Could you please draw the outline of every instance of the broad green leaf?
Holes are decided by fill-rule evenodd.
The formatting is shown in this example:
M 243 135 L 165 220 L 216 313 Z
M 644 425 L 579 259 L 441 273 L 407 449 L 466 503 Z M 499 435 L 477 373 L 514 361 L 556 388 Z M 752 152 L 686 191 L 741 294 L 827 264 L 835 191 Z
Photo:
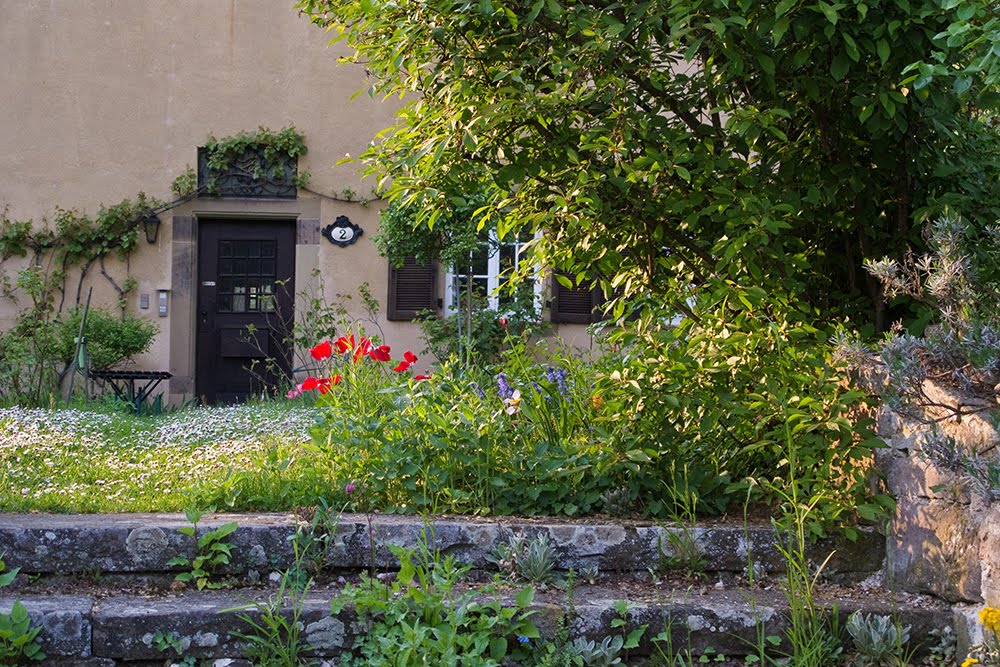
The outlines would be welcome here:
M 774 25 L 772 28 L 772 39 L 775 46 L 779 45 L 783 37 L 787 31 L 790 25 L 790 18 L 783 16 L 775 21 Z
M 793 9 L 799 0 L 780 0 L 777 4 L 775 9 L 775 13 L 776 17 L 782 17 Z
M 832 5 L 824 0 L 819 0 L 817 5 L 830 24 L 835 25 L 838 23 L 839 18 L 837 6 Z
M 842 33 L 842 38 L 844 42 L 846 52 L 851 59 L 857 63 L 860 59 L 860 54 L 856 43 L 852 37 L 846 33 Z
M 495 661 L 501 662 L 507 653 L 508 642 L 504 637 L 492 637 L 489 642 L 489 650 L 490 658 Z
M 773 59 L 769 56 L 763 53 L 758 55 L 758 61 L 761 67 L 767 75 L 773 78 L 775 75 L 775 64 Z
M 886 64 L 890 56 L 890 47 L 888 42 L 884 39 L 879 39 L 876 44 L 877 51 L 882 65 Z
M 630 460 L 639 463 L 648 463 L 652 461 L 648 454 L 642 450 L 638 449 L 634 449 L 626 452 L 626 457 Z

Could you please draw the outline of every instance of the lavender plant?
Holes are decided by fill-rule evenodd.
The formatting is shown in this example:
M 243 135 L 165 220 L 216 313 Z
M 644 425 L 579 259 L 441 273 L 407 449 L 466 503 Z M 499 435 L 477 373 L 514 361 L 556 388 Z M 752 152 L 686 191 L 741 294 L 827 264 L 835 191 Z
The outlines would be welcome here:
M 908 333 L 899 324 L 876 346 L 868 346 L 857 337 L 840 335 L 836 355 L 849 366 L 862 386 L 880 396 L 886 405 L 919 421 L 936 421 L 995 409 L 1000 395 L 1000 294 L 991 273 L 1000 249 L 1000 228 L 992 227 L 977 236 L 959 216 L 947 214 L 927 227 L 929 252 L 917 258 L 909 252 L 901 263 L 887 258 L 865 263 L 866 270 L 881 281 L 886 297 L 908 296 L 931 307 L 938 317 L 920 336 Z M 918 454 L 926 460 L 962 476 L 972 491 L 990 502 L 1000 497 L 1000 465 L 985 457 L 997 444 L 972 452 L 958 446 L 953 439 L 935 430 L 923 438 Z M 970 396 L 955 404 L 944 404 L 927 392 L 931 382 L 957 389 Z
M 921 335 L 910 334 L 898 323 L 877 346 L 868 346 L 856 336 L 841 334 L 837 342 L 837 357 L 848 365 L 864 387 L 880 395 L 889 406 L 917 417 L 923 407 L 950 408 L 949 417 L 978 412 L 994 407 L 1000 376 L 1000 295 L 990 273 L 1000 250 L 1000 228 L 988 228 L 978 235 L 957 215 L 947 214 L 927 226 L 926 234 L 930 252 L 918 257 L 908 252 L 902 261 L 886 258 L 865 263 L 866 270 L 881 283 L 886 298 L 907 296 L 931 308 L 937 321 L 927 326 Z M 926 383 L 929 379 L 987 399 L 955 407 L 942 405 L 927 393 Z

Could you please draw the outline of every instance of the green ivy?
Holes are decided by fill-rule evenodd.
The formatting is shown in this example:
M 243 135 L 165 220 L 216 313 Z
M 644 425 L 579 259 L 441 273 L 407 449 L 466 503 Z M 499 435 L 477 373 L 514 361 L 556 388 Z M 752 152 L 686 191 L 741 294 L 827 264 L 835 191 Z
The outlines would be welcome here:
M 307 150 L 303 135 L 291 125 L 277 132 L 261 126 L 255 131 L 245 131 L 220 139 L 210 136 L 205 145 L 208 156 L 208 170 L 217 172 L 226 170 L 229 166 L 252 151 L 262 148 L 263 154 L 263 163 L 257 166 L 252 174 L 255 179 L 279 174 L 287 160 L 306 154 Z M 295 179 L 295 187 L 304 187 L 308 182 L 310 176 L 309 172 L 300 172 Z
M 194 169 L 188 165 L 183 172 L 174 179 L 171 184 L 171 190 L 178 199 L 188 198 L 197 192 L 197 175 Z

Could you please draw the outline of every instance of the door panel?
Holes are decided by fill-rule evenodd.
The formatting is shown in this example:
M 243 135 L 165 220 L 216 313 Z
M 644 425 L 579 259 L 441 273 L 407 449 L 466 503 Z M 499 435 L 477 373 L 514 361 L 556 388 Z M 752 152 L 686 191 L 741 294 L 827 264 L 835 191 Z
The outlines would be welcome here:
M 196 357 L 196 393 L 207 403 L 230 403 L 244 400 L 249 396 L 272 390 L 291 367 L 291 349 L 284 342 L 293 320 L 295 221 L 217 220 L 199 220 L 198 271 L 198 319 Z

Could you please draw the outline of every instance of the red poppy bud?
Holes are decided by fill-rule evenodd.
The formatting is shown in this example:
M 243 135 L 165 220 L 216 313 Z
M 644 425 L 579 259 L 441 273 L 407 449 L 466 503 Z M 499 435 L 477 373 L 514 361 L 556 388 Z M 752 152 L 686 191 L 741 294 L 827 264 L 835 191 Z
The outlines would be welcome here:
M 432 376 L 426 375 L 417 375 L 413 377 L 416 380 L 430 380 Z

